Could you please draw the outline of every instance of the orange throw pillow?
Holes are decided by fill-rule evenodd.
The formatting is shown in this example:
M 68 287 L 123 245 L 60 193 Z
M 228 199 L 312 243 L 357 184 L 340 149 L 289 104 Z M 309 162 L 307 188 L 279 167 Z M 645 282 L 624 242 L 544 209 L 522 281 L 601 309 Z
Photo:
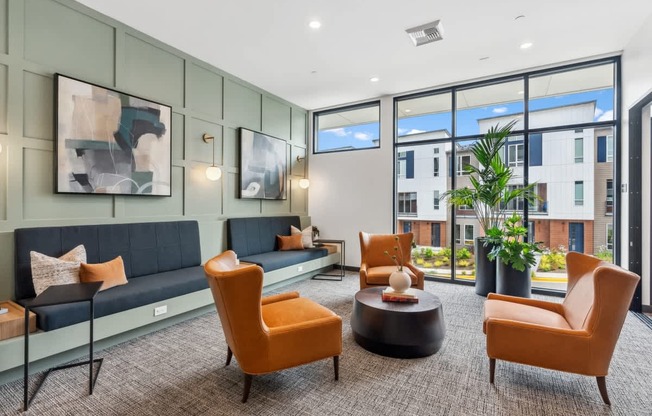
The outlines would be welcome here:
M 103 281 L 103 284 L 99 290 L 102 291 L 116 286 L 123 285 L 128 283 L 125 272 L 122 257 L 119 256 L 114 259 L 105 263 L 93 264 L 81 263 L 79 273 L 81 283 L 82 282 L 92 282 Z
M 294 234 L 296 235 L 285 236 L 277 235 L 277 239 L 279 251 L 298 250 L 303 250 L 304 248 L 302 241 L 302 234 Z

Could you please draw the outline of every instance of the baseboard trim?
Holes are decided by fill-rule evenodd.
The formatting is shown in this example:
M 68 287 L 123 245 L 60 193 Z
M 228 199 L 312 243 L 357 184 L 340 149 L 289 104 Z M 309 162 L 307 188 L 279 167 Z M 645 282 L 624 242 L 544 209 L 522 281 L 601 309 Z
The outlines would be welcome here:
M 642 305 L 642 312 L 645 313 L 652 313 L 652 305 Z

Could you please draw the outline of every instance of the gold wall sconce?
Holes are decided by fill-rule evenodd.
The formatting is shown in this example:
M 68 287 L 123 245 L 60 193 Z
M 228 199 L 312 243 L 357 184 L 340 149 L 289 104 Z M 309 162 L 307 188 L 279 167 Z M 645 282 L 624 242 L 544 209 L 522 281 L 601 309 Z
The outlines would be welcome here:
M 310 183 L 309 179 L 305 178 L 303 178 L 299 180 L 298 184 L 301 189 L 306 189 L 309 187 Z M 296 159 L 297 162 L 300 163 L 304 162 L 306 158 L 305 156 L 297 156 Z
M 212 160 L 212 165 L 207 168 L 205 173 L 207 178 L 212 181 L 216 181 L 220 179 L 222 175 L 222 171 L 219 167 L 215 166 L 215 143 L 214 136 L 207 134 L 209 133 L 203 133 L 202 139 L 206 144 L 211 140 L 213 145 Z

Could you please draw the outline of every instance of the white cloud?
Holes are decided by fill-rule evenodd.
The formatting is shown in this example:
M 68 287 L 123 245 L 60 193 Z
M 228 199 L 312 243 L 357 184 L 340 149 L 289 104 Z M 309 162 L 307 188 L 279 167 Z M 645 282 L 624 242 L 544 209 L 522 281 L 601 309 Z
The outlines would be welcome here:
M 410 130 L 405 132 L 405 135 L 409 135 L 423 133 L 426 131 L 422 130 L 416 129 L 412 129 Z
M 507 112 L 508 108 L 506 107 L 497 107 L 492 110 L 493 113 L 500 114 Z
M 610 110 L 605 112 L 599 117 L 598 117 L 597 121 L 609 121 L 613 120 L 613 110 Z
M 326 130 L 323 132 L 331 133 L 339 137 L 344 137 L 349 135 L 351 133 L 349 132 L 343 128 L 335 128 L 333 129 Z
M 404 128 L 398 128 L 398 136 L 403 135 L 408 132 L 408 130 Z
M 367 141 L 371 139 L 372 135 L 368 133 L 359 132 L 355 132 L 357 133 L 354 133 L 354 138 L 359 139 L 357 140 Z
M 603 113 L 604 115 L 604 110 L 600 109 L 601 108 L 596 107 L 594 114 L 594 120 L 597 120 Z

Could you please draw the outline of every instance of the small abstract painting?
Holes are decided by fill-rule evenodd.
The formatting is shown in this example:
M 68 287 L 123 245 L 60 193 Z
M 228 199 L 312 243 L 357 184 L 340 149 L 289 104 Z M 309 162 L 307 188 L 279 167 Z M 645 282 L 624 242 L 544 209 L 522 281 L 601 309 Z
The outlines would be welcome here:
M 171 196 L 171 107 L 61 75 L 55 74 L 56 107 L 56 193 Z
M 240 198 L 247 199 L 262 199 L 283 200 L 287 199 L 287 191 L 286 187 L 287 177 L 287 144 L 284 140 L 240 127 Z

